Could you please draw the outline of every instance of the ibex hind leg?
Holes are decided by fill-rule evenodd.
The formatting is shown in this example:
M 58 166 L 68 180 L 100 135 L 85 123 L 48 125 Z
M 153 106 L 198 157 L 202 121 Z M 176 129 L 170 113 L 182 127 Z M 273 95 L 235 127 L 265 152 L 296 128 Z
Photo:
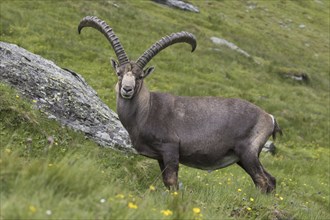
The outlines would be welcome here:
M 264 193 L 268 193 L 272 192 L 275 188 L 276 182 L 275 178 L 268 173 L 263 167 L 259 160 L 258 155 L 258 153 L 254 153 L 250 151 L 247 150 L 247 152 L 240 154 L 240 161 L 236 163 L 240 166 L 249 174 L 257 188 L 258 188 Z
M 253 165 L 244 165 L 244 162 L 241 161 L 237 163 L 250 175 L 256 187 L 260 189 L 262 193 L 268 193 L 272 192 L 275 188 L 276 182 L 275 178 L 273 177 L 269 174 L 265 172 L 264 173 L 264 169 L 260 163 L 261 162 L 256 163 Z
M 267 192 L 271 192 L 276 189 L 276 181 L 275 177 L 274 177 L 269 173 L 262 167 L 264 172 L 268 179 L 268 187 Z

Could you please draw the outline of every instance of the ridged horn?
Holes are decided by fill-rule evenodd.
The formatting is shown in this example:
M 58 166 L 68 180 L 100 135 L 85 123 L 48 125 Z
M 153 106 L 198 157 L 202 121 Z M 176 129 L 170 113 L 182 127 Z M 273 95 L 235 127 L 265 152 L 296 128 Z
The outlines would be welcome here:
M 160 40 L 155 43 L 147 50 L 140 56 L 136 62 L 138 66 L 142 69 L 143 69 L 150 60 L 162 50 L 171 45 L 176 43 L 180 43 L 184 42 L 190 44 L 192 47 L 192 52 L 194 51 L 197 45 L 196 39 L 194 35 L 190 33 L 186 32 L 182 31 L 184 32 L 171 33 L 173 34 L 164 37 Z
M 81 31 L 84 27 L 91 27 L 96 29 L 103 33 L 110 43 L 118 59 L 119 65 L 122 65 L 128 63 L 129 61 L 128 57 L 125 52 L 123 47 L 120 42 L 118 38 L 113 31 L 111 27 L 106 24 L 106 22 L 94 16 L 85 16 L 80 22 L 78 27 L 78 31 L 79 35 Z

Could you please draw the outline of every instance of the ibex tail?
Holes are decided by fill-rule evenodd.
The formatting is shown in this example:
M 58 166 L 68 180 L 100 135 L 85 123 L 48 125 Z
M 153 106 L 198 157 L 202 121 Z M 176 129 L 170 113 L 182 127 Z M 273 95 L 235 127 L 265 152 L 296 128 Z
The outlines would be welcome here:
M 274 117 L 274 129 L 272 135 L 272 136 L 275 141 L 276 137 L 277 132 L 278 133 L 282 136 L 283 134 L 282 130 L 279 126 L 279 125 Z

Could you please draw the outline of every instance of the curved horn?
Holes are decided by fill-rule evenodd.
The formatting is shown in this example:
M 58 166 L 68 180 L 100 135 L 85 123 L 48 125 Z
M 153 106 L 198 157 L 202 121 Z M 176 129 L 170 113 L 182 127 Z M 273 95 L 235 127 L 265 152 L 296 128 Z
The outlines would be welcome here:
M 85 16 L 80 22 L 78 28 L 79 35 L 83 27 L 92 27 L 98 30 L 102 33 L 103 33 L 110 43 L 114 50 L 119 62 L 119 66 L 125 64 L 129 62 L 129 60 L 118 38 L 113 31 L 111 27 L 110 27 L 102 20 L 94 16 Z
M 193 34 L 186 32 L 182 31 L 184 32 L 173 33 L 170 35 L 163 37 L 162 39 L 155 43 L 147 50 L 140 56 L 136 62 L 138 66 L 142 69 L 143 69 L 148 62 L 156 55 L 162 50 L 171 45 L 177 43 L 185 42 L 190 44 L 192 47 L 192 53 L 195 49 L 197 44 L 195 36 Z

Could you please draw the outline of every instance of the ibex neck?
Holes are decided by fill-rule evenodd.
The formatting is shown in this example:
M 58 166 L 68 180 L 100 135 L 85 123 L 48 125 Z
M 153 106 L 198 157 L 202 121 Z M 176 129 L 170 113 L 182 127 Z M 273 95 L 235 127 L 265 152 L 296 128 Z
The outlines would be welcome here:
M 128 131 L 130 133 L 135 131 L 138 127 L 139 126 L 143 126 L 143 125 L 146 121 L 148 117 L 150 105 L 150 93 L 146 87 L 142 83 L 140 90 L 135 94 L 133 98 L 129 100 L 125 99 L 123 99 L 117 92 L 117 112 L 120 120 L 123 125 Z

